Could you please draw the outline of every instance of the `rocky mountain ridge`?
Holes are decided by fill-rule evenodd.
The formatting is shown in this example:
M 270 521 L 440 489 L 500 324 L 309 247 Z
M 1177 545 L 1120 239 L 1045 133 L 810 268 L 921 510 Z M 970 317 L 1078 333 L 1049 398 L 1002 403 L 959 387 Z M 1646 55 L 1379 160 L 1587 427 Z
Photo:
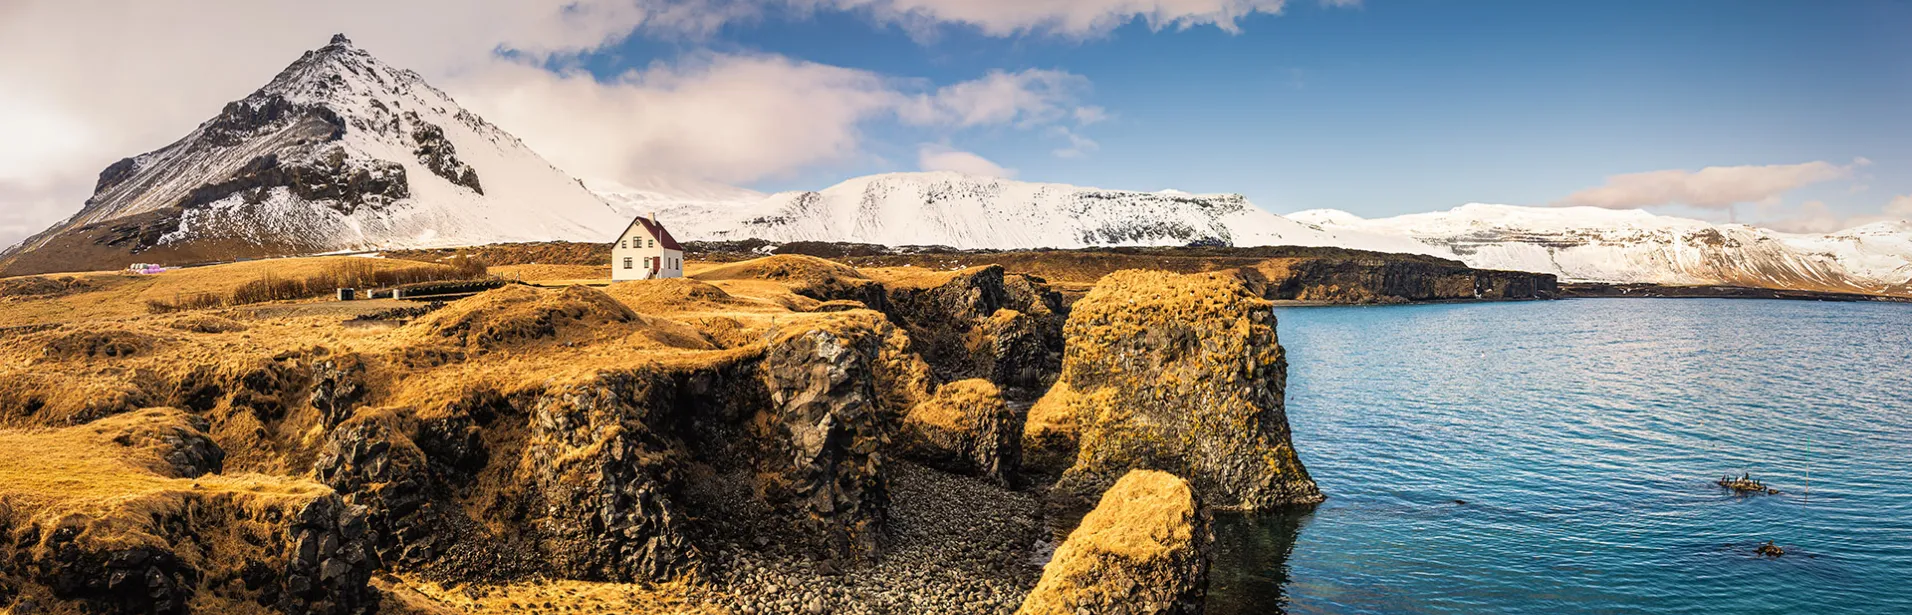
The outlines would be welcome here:
M 299 58 L 260 89 L 230 104 L 182 139 L 160 149 L 116 162 L 101 172 L 94 194 L 76 215 L 0 254 L 0 274 L 116 268 L 131 262 L 179 263 L 384 247 L 466 245 L 497 242 L 562 239 L 599 242 L 629 220 L 626 212 L 609 205 L 510 135 L 467 110 L 413 72 L 388 66 L 341 35 Z
M 967 249 L 1077 248 L 1107 246 L 1246 246 L 1269 245 L 1336 246 L 1391 252 L 1430 252 L 1424 245 L 1394 237 L 1319 229 L 1266 212 L 1238 194 L 1193 194 L 1171 190 L 1148 192 L 1009 180 L 950 172 L 898 172 L 853 178 L 820 190 L 778 193 L 757 199 L 685 199 L 658 205 L 661 216 L 677 222 L 677 235 L 690 240 L 722 241 L 756 239 L 778 242 L 813 241 L 852 242 L 894 246 L 933 245 Z M 606 192 L 607 200 L 659 202 L 650 191 Z
M 1582 207 L 1542 208 L 1470 203 L 1452 210 L 1369 220 L 1338 210 L 1311 210 L 1290 214 L 1295 219 L 1328 229 L 1393 235 L 1417 240 L 1473 267 L 1554 273 L 1564 281 L 1639 283 L 1682 286 L 1724 286 L 1912 296 L 1912 222 L 1882 222 L 1824 235 L 1792 234 L 1741 224 L 1718 224 L 1639 211 Z

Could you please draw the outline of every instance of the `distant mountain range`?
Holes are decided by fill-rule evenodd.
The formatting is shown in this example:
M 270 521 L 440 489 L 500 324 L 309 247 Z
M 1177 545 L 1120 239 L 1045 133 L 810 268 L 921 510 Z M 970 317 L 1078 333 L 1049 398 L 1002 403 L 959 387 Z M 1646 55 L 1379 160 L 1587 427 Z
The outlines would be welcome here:
M 1191 194 L 1177 191 L 1139 192 L 998 179 L 947 172 L 885 173 L 851 179 L 818 191 L 789 192 L 738 199 L 683 198 L 674 202 L 651 191 L 601 191 L 608 200 L 633 207 L 648 203 L 673 225 L 673 232 L 683 238 L 702 240 L 840 241 L 892 245 L 937 245 L 964 248 L 1077 248 L 1097 246 L 1266 245 L 1339 246 L 1379 251 L 1432 253 L 1428 247 L 1405 237 L 1313 227 L 1264 211 L 1237 194 Z
M 580 181 L 554 167 L 511 135 L 473 114 L 410 71 L 392 68 L 340 36 L 295 61 L 270 82 L 169 146 L 110 165 L 78 214 L 0 253 L 0 275 L 116 268 L 135 262 L 184 263 L 291 254 L 553 240 L 605 242 L 637 215 L 656 213 L 684 240 L 831 241 L 1005 249 L 1138 245 L 1327 246 L 1451 257 L 1474 267 L 1547 272 L 1569 280 L 1745 286 L 1912 296 L 1912 223 L 1890 221 L 1826 235 L 1801 235 L 1624 210 L 1468 205 L 1447 211 L 1370 220 L 1330 209 L 1279 216 L 1258 208 L 1241 195 L 1127 191 L 998 179 L 943 172 L 895 173 L 853 178 L 822 190 L 766 194 L 712 182 L 661 176 L 622 183 Z
M 1449 210 L 1369 220 L 1338 210 L 1313 210 L 1294 213 L 1288 217 L 1326 229 L 1409 237 L 1475 267 L 1553 273 L 1567 280 L 1648 283 L 1675 285 L 1721 285 L 1912 296 L 1912 221 L 1881 222 L 1826 235 L 1791 234 L 1739 224 L 1718 224 L 1639 211 L 1580 207 L 1530 207 L 1470 204 Z

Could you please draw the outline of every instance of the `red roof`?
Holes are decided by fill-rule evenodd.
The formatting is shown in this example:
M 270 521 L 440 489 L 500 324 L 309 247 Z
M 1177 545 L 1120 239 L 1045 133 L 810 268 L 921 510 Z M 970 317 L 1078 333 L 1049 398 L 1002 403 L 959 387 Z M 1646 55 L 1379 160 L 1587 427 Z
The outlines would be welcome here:
M 633 221 L 632 226 L 641 225 L 645 231 L 660 243 L 667 249 L 683 251 L 682 247 L 662 224 L 654 222 L 648 218 L 640 216 Z M 628 233 L 628 226 L 625 233 Z

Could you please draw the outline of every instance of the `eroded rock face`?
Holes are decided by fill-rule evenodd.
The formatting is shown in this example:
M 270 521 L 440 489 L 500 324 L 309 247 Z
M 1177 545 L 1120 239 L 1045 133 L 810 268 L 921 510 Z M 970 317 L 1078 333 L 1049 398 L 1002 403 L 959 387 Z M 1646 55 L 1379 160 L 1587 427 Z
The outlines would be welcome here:
M 907 328 L 917 348 L 939 379 L 949 381 L 971 378 L 988 378 L 1014 395 L 1043 390 L 1060 365 L 1062 312 L 1061 298 L 1039 279 L 1019 274 L 1006 274 L 1000 265 L 985 265 L 952 274 L 935 284 L 899 283 L 888 285 L 885 312 Z
M 833 556 L 852 558 L 875 554 L 887 510 L 888 496 L 881 451 L 886 438 L 878 405 L 873 364 L 881 351 L 882 337 L 868 330 L 833 331 L 818 329 L 790 335 L 772 344 L 760 367 L 760 377 L 772 403 L 750 422 L 762 451 L 757 455 L 760 494 L 771 505 L 795 516 L 799 529 L 820 543 Z
M 332 431 L 315 465 L 315 473 L 320 480 L 339 492 L 349 504 L 361 506 L 367 511 L 365 523 L 370 530 L 368 541 L 387 565 L 407 564 L 414 566 L 430 560 L 434 554 L 434 541 L 438 536 L 427 521 L 428 493 L 431 485 L 423 454 L 400 430 L 390 413 L 376 412 L 356 417 Z
M 653 374 L 610 372 L 590 382 L 548 391 L 537 400 L 517 474 L 533 494 L 532 528 L 540 535 L 541 547 L 560 572 L 571 578 L 606 580 L 665 580 L 692 572 L 697 560 L 675 494 L 681 485 L 681 446 L 657 428 L 668 408 L 660 407 L 657 388 L 665 385 Z
M 1116 482 L 1055 552 L 1038 583 L 1016 613 L 1023 615 L 1132 614 L 1200 614 L 1205 600 L 1212 539 L 1201 505 L 1188 483 L 1168 473 L 1136 469 Z
M 338 495 L 310 481 L 249 475 L 234 478 L 210 473 L 224 455 L 203 432 L 203 421 L 172 409 L 146 409 L 59 431 L 35 433 L 76 461 L 74 478 L 90 485 L 115 484 L 129 489 L 100 500 L 95 488 L 51 495 L 31 485 L 5 485 L 0 497 L 0 584 L 21 583 L 2 592 L 27 596 L 23 601 L 59 601 L 52 612 L 141 613 L 235 612 L 251 608 L 294 614 L 370 613 L 378 602 L 368 583 L 378 564 L 362 543 L 367 535 L 364 509 L 347 505 Z M 13 490 L 22 488 L 36 507 L 12 506 Z M 21 465 L 36 468 L 48 461 L 30 456 Z
M 1031 409 L 1024 435 L 1026 453 L 1040 463 L 1070 463 L 1050 495 L 1059 507 L 1082 509 L 1130 469 L 1158 469 L 1185 477 L 1205 500 L 1220 509 L 1249 510 L 1318 502 L 1323 498 L 1294 453 L 1284 409 L 1286 366 L 1283 350 L 1277 342 L 1271 304 L 1255 295 L 1242 279 L 1226 273 L 1190 275 L 1124 270 L 1108 276 L 1074 306 L 1065 329 L 1068 341 L 1062 374 L 1055 386 Z
M 950 472 L 986 477 L 1006 486 L 1013 484 L 1019 472 L 1021 420 L 1004 402 L 999 389 L 987 380 L 971 379 L 947 384 L 939 388 L 934 396 L 912 409 L 906 416 L 896 438 L 897 450 L 901 456 Z

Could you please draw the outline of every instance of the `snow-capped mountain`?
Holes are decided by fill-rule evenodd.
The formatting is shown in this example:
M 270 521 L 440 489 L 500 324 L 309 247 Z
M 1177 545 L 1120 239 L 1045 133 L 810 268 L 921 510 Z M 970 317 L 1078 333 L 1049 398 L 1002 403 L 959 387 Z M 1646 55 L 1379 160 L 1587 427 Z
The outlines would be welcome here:
M 291 64 L 263 88 L 233 103 L 182 139 L 164 148 L 117 162 L 101 173 L 95 192 L 79 213 L 8 251 L 5 273 L 112 267 L 135 261 L 174 262 L 387 247 L 416 247 L 547 240 L 605 241 L 628 221 L 627 211 L 610 205 L 510 135 L 468 111 L 413 72 L 388 66 L 340 35 Z
M 611 191 L 600 192 L 607 200 L 639 207 L 652 202 L 679 238 L 702 240 L 761 239 L 776 241 L 841 241 L 895 245 L 941 245 L 962 248 L 1071 248 L 1119 245 L 1284 245 L 1339 246 L 1393 252 L 1433 252 L 1429 247 L 1406 238 L 1310 227 L 1261 210 L 1240 195 L 1126 191 L 999 179 L 948 172 L 886 173 L 852 179 L 818 191 L 779 193 L 756 199 L 652 200 Z
M 1470 203 L 1452 210 L 1369 220 L 1339 210 L 1309 210 L 1288 215 L 1292 219 L 1330 230 L 1356 231 L 1413 238 L 1473 267 L 1553 273 L 1566 280 L 1651 283 L 1677 285 L 1716 285 L 1912 295 L 1912 222 L 1883 222 L 1825 235 L 1792 234 L 1739 224 L 1719 224 L 1640 211 L 1581 207 L 1528 207 Z

